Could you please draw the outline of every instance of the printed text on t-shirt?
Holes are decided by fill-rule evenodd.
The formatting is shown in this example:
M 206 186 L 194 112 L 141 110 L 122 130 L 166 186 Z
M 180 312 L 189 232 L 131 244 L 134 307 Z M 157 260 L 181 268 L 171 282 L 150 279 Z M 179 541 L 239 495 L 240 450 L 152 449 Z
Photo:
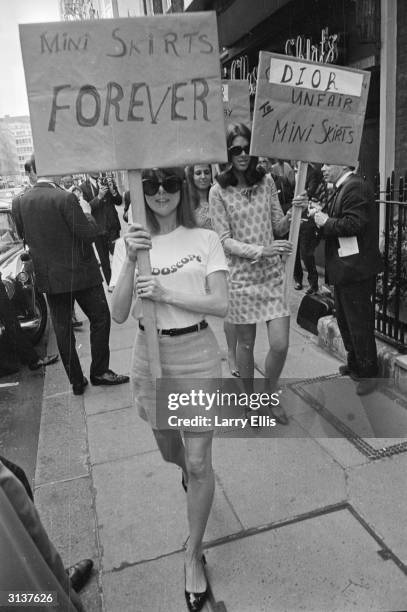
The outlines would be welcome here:
M 190 262 L 196 259 L 200 264 L 202 260 L 200 255 L 191 254 L 183 258 L 174 264 L 170 266 L 161 268 L 154 267 L 152 270 L 152 275 L 166 275 L 177 272 L 181 268 Z

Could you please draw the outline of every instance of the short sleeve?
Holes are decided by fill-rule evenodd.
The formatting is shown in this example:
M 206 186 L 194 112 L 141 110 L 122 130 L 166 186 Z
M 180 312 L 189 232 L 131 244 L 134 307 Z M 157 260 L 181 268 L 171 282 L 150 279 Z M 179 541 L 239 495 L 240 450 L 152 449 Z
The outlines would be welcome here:
M 119 238 L 115 243 L 114 252 L 111 267 L 111 278 L 110 282 L 109 287 L 115 287 L 120 274 L 120 272 L 126 257 L 126 250 L 125 243 L 123 238 Z
M 206 269 L 206 276 L 216 271 L 228 271 L 228 267 L 225 256 L 223 248 L 218 235 L 213 231 L 207 229 L 208 235 L 208 253 Z

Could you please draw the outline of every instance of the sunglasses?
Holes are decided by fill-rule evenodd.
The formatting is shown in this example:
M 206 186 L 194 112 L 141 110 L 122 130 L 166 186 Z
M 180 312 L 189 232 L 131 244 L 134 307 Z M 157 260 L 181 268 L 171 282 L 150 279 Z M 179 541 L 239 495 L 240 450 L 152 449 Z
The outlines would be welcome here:
M 161 185 L 165 191 L 170 194 L 174 194 L 180 191 L 182 186 L 182 182 L 180 178 L 174 176 L 172 177 L 165 178 L 161 181 L 154 178 L 147 178 L 142 180 L 143 190 L 145 195 L 149 196 L 153 196 L 157 194 Z
M 242 146 L 240 146 L 236 145 L 238 146 L 233 146 L 229 148 L 229 153 L 230 151 L 231 156 L 236 156 L 240 155 L 243 151 L 245 154 L 249 154 L 250 149 L 250 145 Z

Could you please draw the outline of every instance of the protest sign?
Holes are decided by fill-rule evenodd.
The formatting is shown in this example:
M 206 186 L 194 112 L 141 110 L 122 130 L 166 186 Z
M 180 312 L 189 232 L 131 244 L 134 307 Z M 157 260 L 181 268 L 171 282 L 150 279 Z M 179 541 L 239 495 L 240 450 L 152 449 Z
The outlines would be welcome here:
M 251 154 L 296 160 L 344 165 L 355 165 L 358 159 L 370 79 L 369 72 L 326 64 L 319 64 L 301 59 L 260 51 L 258 78 L 254 114 Z
M 147 17 L 19 25 L 37 166 L 40 173 L 49 175 L 105 169 L 135 169 L 227 160 L 225 143 L 217 30 L 215 12 L 206 12 Z
M 224 113 L 225 127 L 232 123 L 243 123 L 249 127 L 251 126 L 250 113 L 250 107 L 249 84 L 246 79 L 233 79 L 231 80 L 222 80 L 222 94 Z

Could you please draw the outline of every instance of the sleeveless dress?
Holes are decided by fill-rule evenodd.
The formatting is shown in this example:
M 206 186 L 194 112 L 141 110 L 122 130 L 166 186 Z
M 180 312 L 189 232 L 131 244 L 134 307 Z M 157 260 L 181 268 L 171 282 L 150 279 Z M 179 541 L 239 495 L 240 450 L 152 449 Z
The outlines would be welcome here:
M 266 175 L 259 183 L 249 188 L 230 186 L 224 189 L 217 183 L 212 186 L 209 196 L 209 211 L 215 231 L 218 233 L 228 259 L 229 269 L 229 310 L 226 321 L 236 324 L 251 324 L 282 317 L 289 316 L 289 311 L 283 299 L 283 285 L 284 271 L 281 256 L 260 257 L 263 246 L 271 245 L 275 236 L 284 236 L 288 231 L 289 225 L 283 214 L 274 182 L 270 175 Z

